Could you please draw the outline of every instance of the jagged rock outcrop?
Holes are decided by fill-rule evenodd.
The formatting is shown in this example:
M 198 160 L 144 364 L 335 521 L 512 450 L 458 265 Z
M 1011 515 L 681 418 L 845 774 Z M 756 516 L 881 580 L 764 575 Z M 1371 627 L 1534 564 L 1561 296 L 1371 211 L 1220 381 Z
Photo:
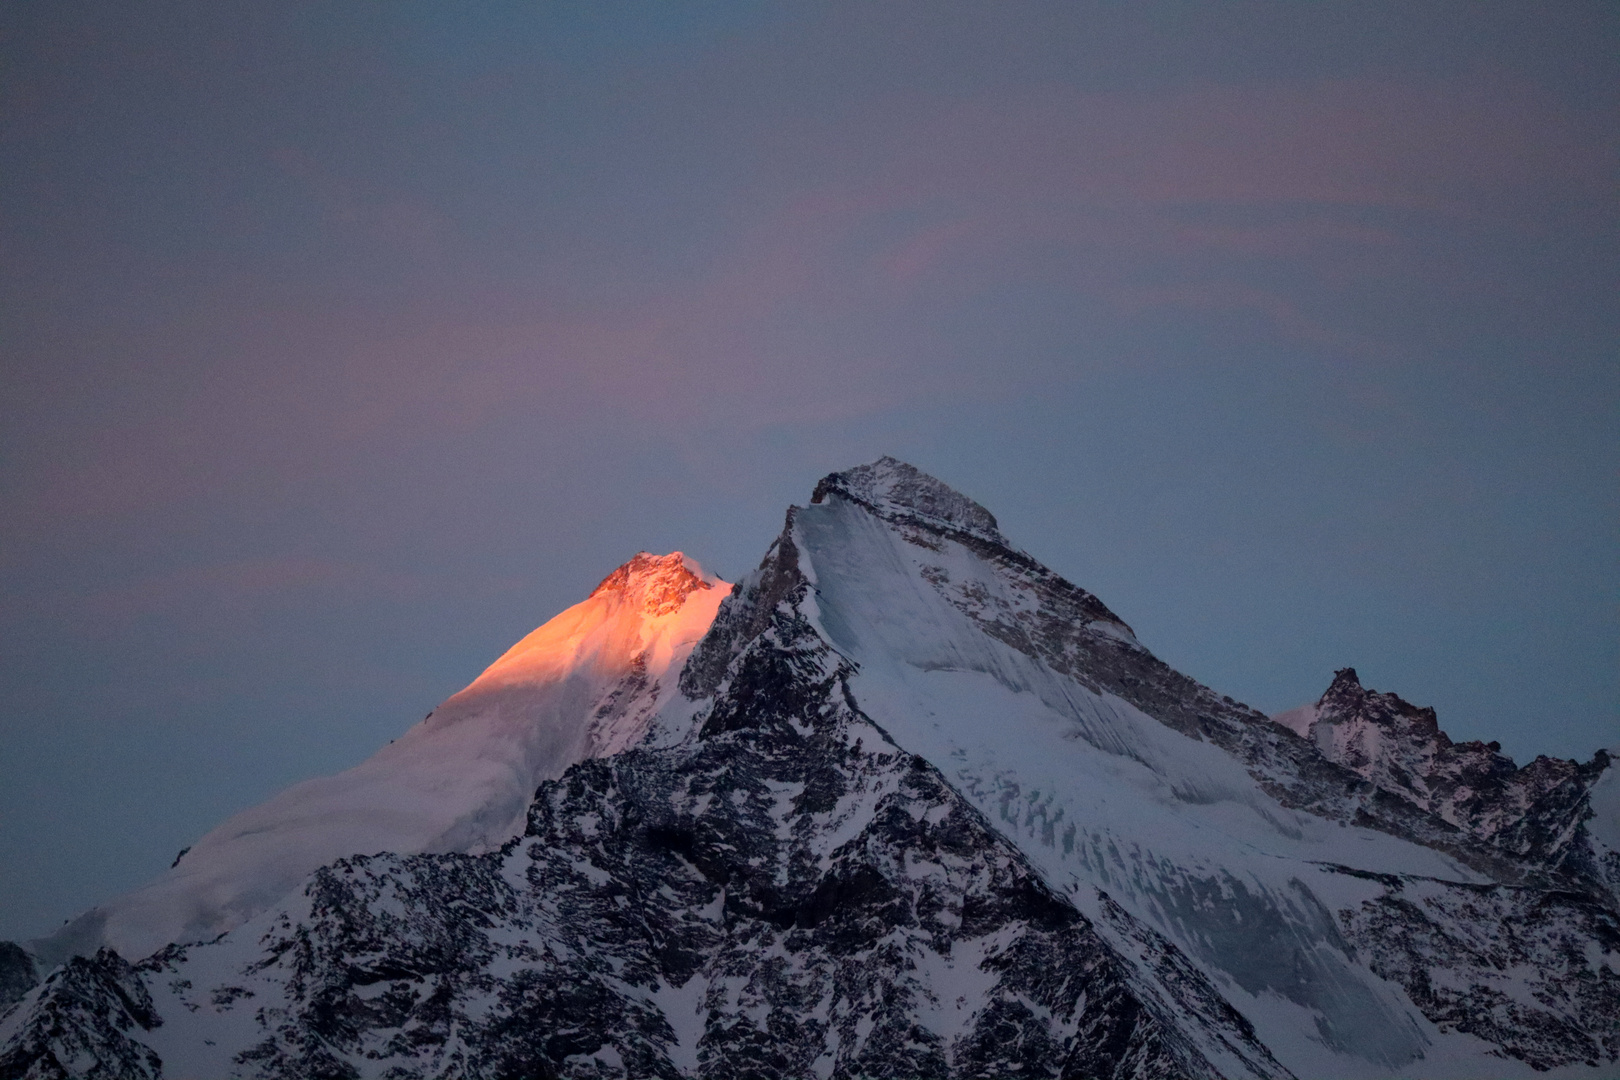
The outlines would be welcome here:
M 1522 768 L 1500 752 L 1500 744 L 1477 741 L 1454 743 L 1440 727 L 1434 709 L 1412 705 L 1396 695 L 1364 689 L 1353 667 L 1337 671 L 1331 684 L 1316 703 L 1274 718 L 1312 743 L 1324 758 L 1350 769 L 1379 789 L 1443 820 L 1466 836 L 1504 852 L 1528 870 L 1566 887 L 1610 889 L 1614 880 L 1582 826 L 1592 814 L 1589 793 L 1611 764 L 1610 754 L 1600 749 L 1588 763 L 1540 756 Z
M 1612 1069 L 1620 1054 L 1620 980 L 1611 966 L 1590 964 L 1590 954 L 1620 955 L 1620 922 L 1613 909 L 1581 894 L 1497 885 L 1478 886 L 1430 879 L 1391 878 L 1383 894 L 1340 912 L 1347 939 L 1354 942 L 1377 974 L 1402 986 L 1422 1011 L 1442 1031 L 1472 1035 L 1499 1046 L 1503 1054 L 1542 1070 L 1575 1064 Z
M 105 947 L 90 957 L 74 957 L 53 971 L 30 997 L 27 1011 L 0 1047 L 0 1076 L 10 1080 L 158 1080 L 163 1074 L 161 1058 L 142 1038 L 162 1024 L 143 979 L 124 959 Z M 12 1025 L 0 1023 L 0 1031 Z

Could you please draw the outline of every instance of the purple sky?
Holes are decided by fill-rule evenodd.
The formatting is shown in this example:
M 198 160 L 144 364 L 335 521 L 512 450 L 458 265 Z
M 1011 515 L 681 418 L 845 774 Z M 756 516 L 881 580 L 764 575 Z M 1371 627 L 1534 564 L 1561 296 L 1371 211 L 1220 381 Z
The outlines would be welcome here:
M 1606 3 L 560 4 L 8 4 L 0 16 L 0 937 L 30 936 L 155 873 L 219 819 L 299 779 L 348 767 L 397 734 L 638 549 L 683 549 L 729 579 L 746 572 L 821 474 L 890 453 L 911 461 L 988 505 L 1017 544 L 1112 605 L 1167 662 L 1268 712 L 1313 700 L 1346 663 L 1369 684 L 1436 707 L 1453 737 L 1497 739 L 1520 761 L 1620 742 L 1620 8 Z

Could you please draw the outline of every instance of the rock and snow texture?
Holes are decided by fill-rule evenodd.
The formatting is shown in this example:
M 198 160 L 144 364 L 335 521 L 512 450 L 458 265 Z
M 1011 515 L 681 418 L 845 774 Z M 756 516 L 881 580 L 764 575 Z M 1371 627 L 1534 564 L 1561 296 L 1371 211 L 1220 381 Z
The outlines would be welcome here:
M 1034 865 L 925 760 L 900 748 L 856 706 L 849 689 L 854 668 L 805 618 L 802 582 L 761 632 L 739 645 L 717 693 L 706 697 L 690 729 L 664 744 L 582 763 L 539 791 L 522 837 L 487 855 L 357 856 L 319 871 L 295 899 L 212 944 L 170 947 L 144 962 L 126 997 L 150 990 L 150 1007 L 84 1011 L 79 984 L 128 978 L 110 953 L 60 970 L 0 1027 L 0 1075 L 104 1044 L 129 1061 L 143 1048 L 172 1076 L 348 1077 L 1035 1076 L 1202 1078 L 1288 1076 L 1205 974 L 1162 935 L 1100 896 L 1090 916 L 1048 887 Z
M 345 856 L 383 852 L 477 852 L 498 847 L 519 832 L 536 786 L 586 758 L 614 753 L 638 741 L 652 712 L 674 692 L 674 680 L 691 649 L 707 630 L 729 586 L 705 575 L 694 561 L 677 552 L 663 557 L 640 553 L 605 579 L 589 597 L 532 632 L 423 721 L 352 770 L 299 784 L 229 819 L 198 841 L 161 878 L 82 915 L 51 938 L 33 943 L 36 954 L 53 963 L 68 953 L 92 953 L 102 943 L 136 960 L 167 944 L 213 939 L 283 898 L 316 869 Z
M 1508 853 L 1531 866 L 1609 885 L 1614 897 L 1620 897 L 1620 857 L 1614 854 L 1615 819 L 1613 766 L 1610 752 L 1599 750 L 1587 764 L 1541 756 L 1522 768 L 1501 753 L 1499 744 L 1474 741 L 1455 744 L 1440 728 L 1434 709 L 1414 706 L 1395 695 L 1363 689 L 1354 669 L 1341 669 L 1318 702 L 1274 716 L 1273 720 L 1313 743 L 1323 756 L 1476 839 Z
M 1588 790 L 1587 802 L 1592 815 L 1584 822 L 1584 832 L 1590 848 L 1594 876 L 1606 883 L 1611 897 L 1620 903 L 1620 746 L 1614 746 L 1605 753 L 1609 764 Z
M 1571 822 L 1558 851 L 1543 850 L 1536 830 L 1462 827 L 1442 811 L 1471 803 L 1326 754 L 1311 735 L 1321 707 L 1296 731 L 1211 691 L 1160 663 L 1105 605 L 1010 546 L 985 509 L 907 465 L 889 459 L 825 478 L 755 570 L 726 600 L 679 675 L 679 693 L 603 692 L 576 722 L 599 731 L 598 750 L 538 790 L 522 836 L 490 850 L 343 858 L 217 942 L 167 948 L 131 967 L 110 951 L 61 966 L 0 1021 L 0 1075 L 54 1076 L 52 1061 L 109 1061 L 106 1074 L 242 1077 L 784 1076 L 1323 1077 L 1614 1076 L 1620 1064 L 1620 922 L 1603 859 L 1617 847 L 1615 771 L 1605 758 L 1569 807 L 1532 819 Z M 1407 749 L 1390 760 L 1411 778 Z
M 1301 1075 L 1382 1075 L 1424 1061 L 1424 1075 L 1507 1073 L 1509 1066 L 1479 1060 L 1493 1048 L 1451 1034 L 1449 1013 L 1428 1014 L 1398 982 L 1370 968 L 1359 935 L 1368 923 L 1352 913 L 1400 894 L 1404 882 L 1439 881 L 1461 890 L 1494 888 L 1491 869 L 1520 884 L 1545 870 L 1475 844 L 1426 809 L 1402 802 L 1246 709 L 1173 672 L 1148 653 L 1104 605 L 1004 543 L 990 518 L 922 493 L 932 481 L 897 463 L 883 463 L 824 480 L 812 505 L 794 512 L 772 572 L 740 586 L 682 676 L 687 683 L 718 666 L 728 629 L 750 629 L 744 615 L 754 594 L 767 600 L 787 590 L 776 578 L 800 572 L 811 590 L 804 606 L 829 643 L 860 666 L 850 685 L 854 700 L 900 745 L 927 758 L 1084 911 L 1100 891 L 1198 960 L 1283 1062 Z M 1613 940 L 1576 900 L 1552 898 L 1535 911 L 1549 935 L 1591 942 L 1598 949 L 1570 964 L 1554 949 L 1540 961 L 1554 980 L 1592 983 L 1593 998 L 1526 995 L 1526 1029 L 1561 1029 L 1569 1040 L 1534 1064 L 1613 1063 L 1620 1026 L 1606 1011 L 1620 1007 Z M 1497 974 L 1482 952 L 1471 967 L 1446 974 L 1468 984 Z M 1479 908 L 1477 922 L 1458 933 L 1489 936 L 1497 927 Z M 1547 884 L 1580 884 L 1562 873 Z

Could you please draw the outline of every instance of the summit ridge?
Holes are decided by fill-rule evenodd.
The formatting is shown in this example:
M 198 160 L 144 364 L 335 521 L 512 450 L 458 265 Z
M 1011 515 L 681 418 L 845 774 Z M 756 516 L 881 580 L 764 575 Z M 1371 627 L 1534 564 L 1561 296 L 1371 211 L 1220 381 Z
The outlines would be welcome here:
M 994 516 L 981 505 L 933 477 L 898 459 L 885 456 L 872 463 L 827 475 L 816 485 L 811 498 L 811 504 L 819 504 L 832 492 L 865 504 L 882 515 L 915 517 L 927 521 L 942 523 L 1001 543 L 1005 542 Z
M 589 596 L 594 597 L 604 593 L 621 593 L 633 602 L 638 597 L 644 611 L 651 616 L 664 615 L 679 609 L 693 591 L 713 589 L 716 584 L 704 575 L 700 566 L 678 551 L 662 556 L 640 552 L 603 579 Z

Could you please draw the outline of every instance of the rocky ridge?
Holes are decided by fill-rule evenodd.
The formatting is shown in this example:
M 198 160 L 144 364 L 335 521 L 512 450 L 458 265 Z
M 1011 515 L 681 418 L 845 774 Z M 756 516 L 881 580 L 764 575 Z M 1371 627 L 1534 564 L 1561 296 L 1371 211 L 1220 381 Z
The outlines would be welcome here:
M 1477 741 L 1454 743 L 1440 727 L 1434 709 L 1412 705 L 1396 695 L 1364 689 L 1353 667 L 1337 671 L 1331 684 L 1316 703 L 1274 718 L 1314 745 L 1324 758 L 1350 769 L 1379 789 L 1437 817 L 1464 834 L 1504 852 L 1533 872 L 1581 890 L 1599 889 L 1619 898 L 1620 869 L 1611 853 L 1595 851 L 1582 825 L 1591 816 L 1590 791 L 1611 764 L 1610 754 L 1601 749 L 1586 763 L 1540 756 L 1521 768 L 1500 752 L 1500 744 Z

